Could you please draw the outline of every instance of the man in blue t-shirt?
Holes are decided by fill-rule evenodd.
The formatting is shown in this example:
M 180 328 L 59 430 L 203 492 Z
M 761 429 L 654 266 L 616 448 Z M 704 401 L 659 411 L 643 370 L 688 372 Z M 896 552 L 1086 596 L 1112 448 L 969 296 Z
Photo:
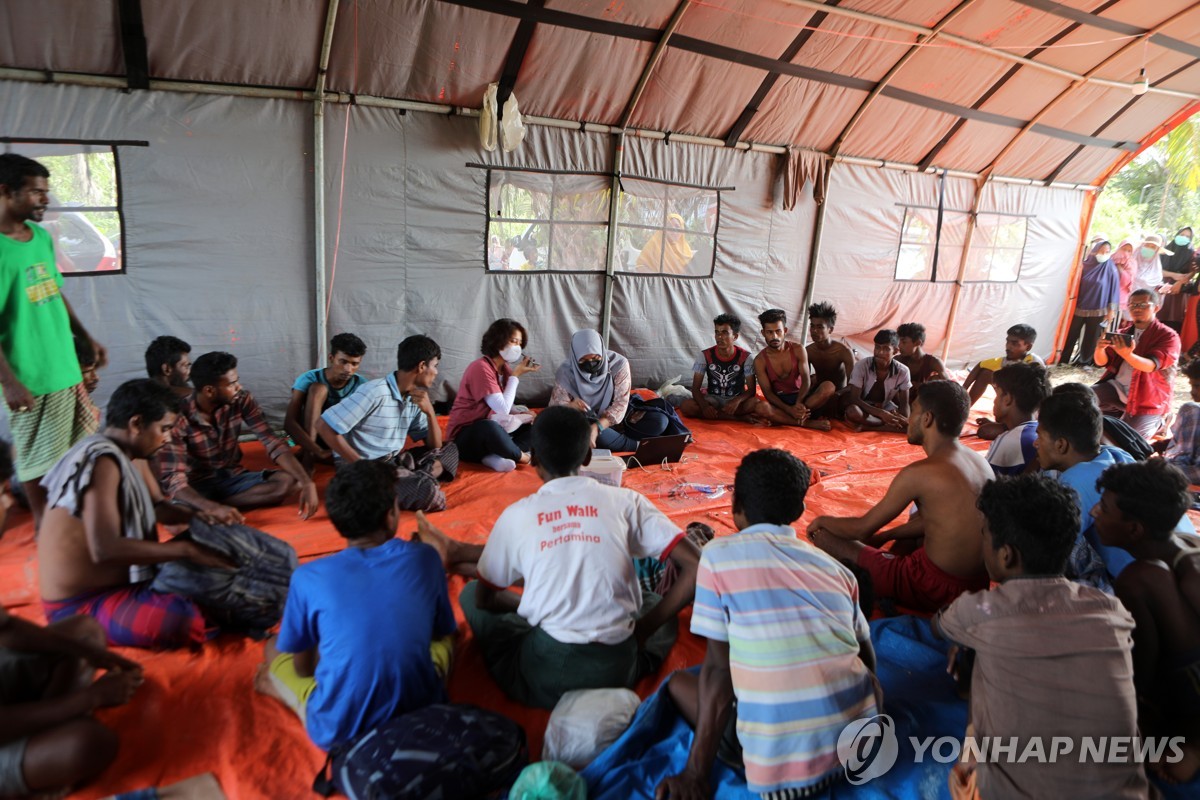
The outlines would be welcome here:
M 280 631 L 266 646 L 264 664 L 255 683 L 259 691 L 281 700 L 300 716 L 312 741 L 324 750 L 350 743 L 380 724 L 405 713 L 445 699 L 444 680 L 449 670 L 456 626 L 440 555 L 431 545 L 394 538 L 400 517 L 395 488 L 396 470 L 386 463 L 365 459 L 342 467 L 330 482 L 325 498 L 329 517 L 348 545 L 342 552 L 301 566 L 293 575 Z
M 1059 481 L 1071 487 L 1079 498 L 1080 524 L 1076 542 L 1068 558 L 1064 575 L 1073 580 L 1112 593 L 1111 581 L 1132 558 L 1122 549 L 1103 546 L 1096 534 L 1090 512 L 1101 496 L 1095 483 L 1105 469 L 1115 464 L 1132 462 L 1133 458 L 1122 449 L 1101 444 L 1103 428 L 1102 415 L 1090 389 L 1079 384 L 1064 384 L 1042 403 L 1036 441 L 1039 461 L 1043 470 L 1057 470 Z
M 366 351 L 366 344 L 352 333 L 340 333 L 331 339 L 327 367 L 310 370 L 298 376 L 293 385 L 284 423 L 285 430 L 296 444 L 301 447 L 301 463 L 311 472 L 314 462 L 332 463 L 332 454 L 327 444 L 318 437 L 316 426 L 321 414 L 354 392 L 366 381 L 357 373 Z

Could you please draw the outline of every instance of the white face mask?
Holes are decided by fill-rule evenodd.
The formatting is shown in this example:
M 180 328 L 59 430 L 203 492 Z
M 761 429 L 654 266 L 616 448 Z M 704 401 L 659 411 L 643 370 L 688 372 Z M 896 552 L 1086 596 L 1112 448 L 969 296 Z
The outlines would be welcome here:
M 499 354 L 507 363 L 514 363 L 520 360 L 522 356 L 522 349 L 519 345 L 511 344 L 501 350 Z

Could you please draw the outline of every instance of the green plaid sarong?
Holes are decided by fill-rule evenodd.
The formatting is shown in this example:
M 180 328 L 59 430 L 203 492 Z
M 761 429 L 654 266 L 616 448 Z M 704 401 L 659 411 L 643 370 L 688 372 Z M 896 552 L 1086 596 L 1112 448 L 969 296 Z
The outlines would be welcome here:
M 74 444 L 99 430 L 99 413 L 80 382 L 74 386 L 34 398 L 33 405 L 26 411 L 10 411 L 10 426 L 12 431 L 17 477 L 22 482 L 34 480 L 45 475 Z

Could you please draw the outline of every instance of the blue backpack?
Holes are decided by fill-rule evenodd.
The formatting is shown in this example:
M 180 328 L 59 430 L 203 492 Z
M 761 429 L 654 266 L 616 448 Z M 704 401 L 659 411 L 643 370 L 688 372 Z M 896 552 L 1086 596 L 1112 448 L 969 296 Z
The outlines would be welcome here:
M 529 761 L 524 730 L 511 720 L 496 713 L 468 705 L 436 704 L 412 711 L 376 727 L 351 744 L 331 752 L 326 767 L 332 766 L 332 781 L 323 769 L 312 788 L 327 797 L 335 787 L 352 800 L 415 800 L 487 798 L 507 791 Z

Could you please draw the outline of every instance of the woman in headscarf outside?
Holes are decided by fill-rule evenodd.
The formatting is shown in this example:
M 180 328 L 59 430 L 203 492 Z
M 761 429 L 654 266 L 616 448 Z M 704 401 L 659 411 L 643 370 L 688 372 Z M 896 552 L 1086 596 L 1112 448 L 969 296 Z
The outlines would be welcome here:
M 627 436 L 614 428 L 624 420 L 628 408 L 631 385 L 631 371 L 627 358 L 604 348 L 599 333 L 592 329 L 584 329 L 572 334 L 570 356 L 557 368 L 555 384 L 549 405 L 567 405 L 578 409 L 595 422 L 599 430 L 595 446 L 614 451 L 629 451 L 637 449 L 637 440 Z
M 635 268 L 637 272 L 672 274 L 685 274 L 694 254 L 693 250 L 686 240 L 684 218 L 679 213 L 670 213 L 667 217 L 667 231 L 656 231 L 651 235 L 642 249 Z
M 1119 288 L 1118 313 L 1122 322 L 1128 319 L 1127 305 L 1129 296 L 1132 290 L 1135 276 L 1135 266 L 1133 258 L 1134 241 L 1126 237 L 1113 252 L 1110 260 L 1118 270 Z
M 1173 240 L 1170 251 L 1160 251 L 1160 260 L 1163 274 L 1164 284 L 1172 287 L 1163 291 L 1163 305 L 1158 318 L 1180 333 L 1187 308 L 1188 296 L 1181 291 L 1183 287 L 1193 275 L 1195 252 L 1192 246 L 1193 233 L 1192 228 L 1185 226 L 1178 231 Z
M 1159 256 L 1163 249 L 1163 238 L 1155 233 L 1145 237 L 1140 246 L 1133 252 L 1134 275 L 1133 290 L 1146 289 L 1158 293 L 1163 283 L 1162 265 Z
M 1118 268 L 1110 262 L 1111 244 L 1102 239 L 1093 243 L 1089 252 L 1082 262 L 1082 270 L 1076 308 L 1062 353 L 1062 361 L 1078 366 L 1093 366 L 1092 359 L 1102 323 L 1111 324 L 1115 318 L 1120 288 Z M 1078 356 L 1072 358 L 1081 330 L 1083 337 Z

